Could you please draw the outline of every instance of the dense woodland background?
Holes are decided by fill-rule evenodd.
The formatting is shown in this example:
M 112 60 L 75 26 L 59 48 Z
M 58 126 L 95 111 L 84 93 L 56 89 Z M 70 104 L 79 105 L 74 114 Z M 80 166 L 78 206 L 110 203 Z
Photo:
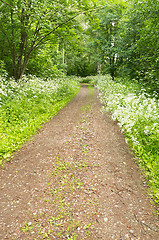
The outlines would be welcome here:
M 141 1 L 133 0 L 128 1 L 126 0 L 105 1 L 99 0 L 58 0 L 54 1 L 48 0 L 0 0 L 0 74 L 7 74 L 19 80 L 23 74 L 33 74 L 44 78 L 53 77 L 62 74 L 83 76 L 110 73 L 112 77 L 120 76 L 136 80 L 142 83 L 150 92 L 159 90 L 159 0 L 145 0 Z

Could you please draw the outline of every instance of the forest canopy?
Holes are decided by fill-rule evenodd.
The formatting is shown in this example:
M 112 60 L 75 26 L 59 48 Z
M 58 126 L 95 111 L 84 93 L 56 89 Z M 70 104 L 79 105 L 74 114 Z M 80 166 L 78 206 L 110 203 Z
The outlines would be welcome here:
M 57 0 L 53 1 L 49 0 L 0 0 L 0 75 L 13 76 L 16 80 L 21 79 L 24 74 L 33 74 L 41 77 L 48 78 L 63 74 L 70 75 L 84 76 L 109 73 L 113 79 L 118 76 L 139 81 L 149 92 L 158 91 L 159 86 L 159 1 L 155 0 L 145 0 L 141 1 L 133 0 L 129 1 L 119 0 L 112 1 L 85 0 Z

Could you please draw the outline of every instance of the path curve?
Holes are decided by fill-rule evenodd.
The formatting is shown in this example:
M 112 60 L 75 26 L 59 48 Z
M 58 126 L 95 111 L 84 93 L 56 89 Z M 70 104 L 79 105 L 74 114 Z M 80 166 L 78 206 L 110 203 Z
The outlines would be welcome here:
M 37 135 L 35 136 L 18 151 L 10 163 L 6 164 L 4 170 L 1 170 L 1 176 L 0 180 L 1 188 L 1 201 L 0 205 L 1 213 L 0 223 L 1 227 L 0 234 L 0 239 L 20 239 L 76 239 L 78 240 L 87 239 L 98 240 L 123 239 L 157 240 L 159 235 L 159 224 L 155 209 L 146 193 L 146 187 L 144 183 L 144 179 L 140 172 L 126 143 L 124 137 L 116 123 L 111 120 L 108 116 L 101 113 L 101 105 L 97 96 L 97 92 L 83 85 L 80 91 L 75 98 L 60 111 L 57 116 L 44 125 Z

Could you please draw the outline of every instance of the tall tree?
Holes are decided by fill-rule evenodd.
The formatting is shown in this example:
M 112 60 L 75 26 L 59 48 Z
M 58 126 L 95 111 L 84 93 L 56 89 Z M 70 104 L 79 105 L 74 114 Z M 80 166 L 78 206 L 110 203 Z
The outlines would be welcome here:
M 107 2 L 103 8 L 99 10 L 92 20 L 90 19 L 89 27 L 88 31 L 90 35 L 92 38 L 91 42 L 91 46 L 95 46 L 94 47 L 96 53 L 97 61 L 97 67 L 100 72 L 100 66 L 102 63 L 102 72 L 106 72 L 111 74 L 113 80 L 114 78 L 116 69 L 116 65 L 117 49 L 116 40 L 118 32 L 118 28 L 119 22 L 122 16 L 122 11 L 125 5 L 124 3 Z
M 5 1 L 1 0 L 0 11 L 0 43 L 5 45 L 5 49 L 1 51 L 1 58 L 4 57 L 8 60 L 5 56 L 8 55 L 9 59 L 8 64 L 12 70 L 12 73 L 16 79 L 21 78 L 24 73 L 30 57 L 31 53 L 40 46 L 49 40 L 50 36 L 56 32 L 56 30 L 68 24 L 80 14 L 86 11 L 94 6 L 93 1 L 84 0 L 80 1 L 72 0 L 57 0 L 53 1 L 49 0 L 7 0 Z M 9 60 L 12 59 L 12 62 Z
M 120 27 L 121 31 L 118 37 L 118 44 L 120 48 L 118 52 L 119 58 L 119 72 L 124 76 L 128 77 L 132 79 L 136 79 L 141 82 L 145 87 L 150 89 L 150 92 L 154 90 L 159 91 L 159 38 L 158 40 L 159 32 L 159 1 L 154 0 L 150 0 L 138 1 L 135 0 L 127 10 L 121 23 Z

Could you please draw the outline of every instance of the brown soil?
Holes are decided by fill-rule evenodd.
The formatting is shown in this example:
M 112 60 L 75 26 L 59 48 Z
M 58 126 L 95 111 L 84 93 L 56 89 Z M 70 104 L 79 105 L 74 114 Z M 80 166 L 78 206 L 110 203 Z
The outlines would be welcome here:
M 1 211 L 2 215 L 0 219 L 1 228 L 0 233 L 0 239 L 25 239 L 57 239 L 83 240 L 86 239 L 94 240 L 137 239 L 144 240 L 148 239 L 155 240 L 159 239 L 159 222 L 150 198 L 148 197 L 146 183 L 134 160 L 129 148 L 122 133 L 116 122 L 113 122 L 108 115 L 104 115 L 100 112 L 101 106 L 96 93 L 83 85 L 78 95 L 50 121 L 43 126 L 40 132 L 19 151 L 15 155 L 11 162 L 5 165 L 5 168 L 1 172 Z

